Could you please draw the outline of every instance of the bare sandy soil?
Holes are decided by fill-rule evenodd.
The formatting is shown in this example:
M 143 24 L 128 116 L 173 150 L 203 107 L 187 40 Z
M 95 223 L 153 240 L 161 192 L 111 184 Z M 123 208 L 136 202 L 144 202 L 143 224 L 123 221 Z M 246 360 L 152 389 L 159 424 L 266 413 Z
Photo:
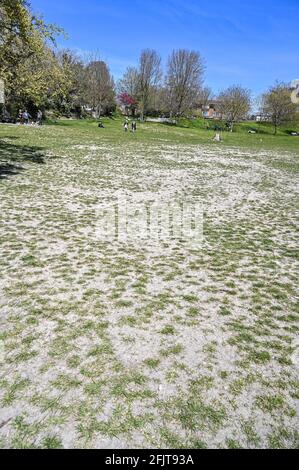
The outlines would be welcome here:
M 281 448 L 298 446 L 298 307 L 296 295 L 298 251 L 296 156 L 290 153 L 255 152 L 231 148 L 160 144 L 141 145 L 134 141 L 125 146 L 108 143 L 79 144 L 67 140 L 58 158 L 50 158 L 41 166 L 27 161 L 24 171 L 0 180 L 0 264 L 0 364 L 0 442 L 2 447 L 126 448 L 179 447 Z M 102 240 L 95 236 L 98 225 L 98 207 L 102 204 L 113 204 L 121 191 L 134 201 L 189 197 L 200 200 L 204 209 L 204 239 L 201 246 L 191 246 L 179 239 L 124 244 L 119 240 Z

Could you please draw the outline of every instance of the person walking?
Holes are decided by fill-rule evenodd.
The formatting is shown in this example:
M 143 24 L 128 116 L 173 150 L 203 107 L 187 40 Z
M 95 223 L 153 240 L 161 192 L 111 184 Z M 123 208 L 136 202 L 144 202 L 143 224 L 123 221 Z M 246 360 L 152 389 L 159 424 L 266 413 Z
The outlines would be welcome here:
M 18 120 L 20 124 L 23 124 L 23 112 L 20 108 L 18 115 Z
M 22 116 L 23 118 L 23 120 L 24 124 L 28 125 L 29 124 L 29 120 L 31 117 L 31 115 L 27 112 L 29 111 L 25 110 Z
M 37 117 L 37 123 L 40 127 L 42 125 L 43 115 L 43 114 L 41 110 L 38 110 Z
M 137 124 L 135 120 L 132 122 L 131 129 L 132 127 L 132 132 L 135 133 L 136 133 L 137 129 Z
M 126 131 L 127 133 L 129 128 L 128 121 L 125 121 L 124 126 L 125 133 Z

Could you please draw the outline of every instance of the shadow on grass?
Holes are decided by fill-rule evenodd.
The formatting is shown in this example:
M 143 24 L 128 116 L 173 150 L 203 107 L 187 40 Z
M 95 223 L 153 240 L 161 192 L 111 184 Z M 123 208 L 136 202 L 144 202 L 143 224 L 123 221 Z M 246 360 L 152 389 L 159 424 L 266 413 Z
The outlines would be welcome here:
M 40 165 L 46 163 L 46 158 L 42 148 L 37 147 L 25 146 L 19 146 L 12 143 L 8 143 L 0 139 L 0 180 L 8 178 L 8 177 L 17 175 L 25 170 L 23 163 L 29 162 Z M 10 136 L 9 139 L 14 140 Z
M 21 166 L 7 163 L 0 161 L 0 180 L 8 178 L 8 177 L 17 175 L 22 171 L 25 169 Z M 0 154 L 1 156 L 1 152 Z
M 163 122 L 159 123 L 165 126 L 172 127 L 184 127 L 182 126 L 181 126 L 175 122 Z

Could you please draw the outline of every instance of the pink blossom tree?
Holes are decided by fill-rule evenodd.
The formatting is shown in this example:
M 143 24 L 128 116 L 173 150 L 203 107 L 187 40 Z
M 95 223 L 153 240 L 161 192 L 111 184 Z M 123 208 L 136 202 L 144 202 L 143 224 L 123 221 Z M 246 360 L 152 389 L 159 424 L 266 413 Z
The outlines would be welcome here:
M 137 103 L 135 99 L 129 94 L 125 92 L 122 92 L 118 97 L 120 104 L 124 106 L 127 114 L 128 114 L 130 110 L 134 116 Z

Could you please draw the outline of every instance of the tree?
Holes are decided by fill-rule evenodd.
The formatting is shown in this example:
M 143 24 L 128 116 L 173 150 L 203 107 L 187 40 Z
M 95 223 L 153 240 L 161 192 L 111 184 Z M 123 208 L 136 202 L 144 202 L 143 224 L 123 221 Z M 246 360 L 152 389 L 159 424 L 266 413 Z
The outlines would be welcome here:
M 130 95 L 127 93 L 125 92 L 118 95 L 118 99 L 120 103 L 124 106 L 126 110 L 126 114 L 128 114 L 129 110 L 131 110 L 133 115 L 136 113 L 134 113 L 136 106 L 136 102 L 134 98 Z
M 198 103 L 202 108 L 203 109 L 210 104 L 213 99 L 213 92 L 211 88 L 207 87 L 204 87 L 200 89 L 198 93 Z
M 219 102 L 219 109 L 221 114 L 223 118 L 227 120 L 230 125 L 231 132 L 233 132 L 233 127 L 235 123 L 245 119 L 250 111 L 251 107 L 251 94 L 249 90 L 245 89 L 238 85 L 234 85 L 225 90 L 221 92 L 218 98 Z
M 29 105 L 33 107 L 47 107 L 49 103 L 54 103 L 62 96 L 66 95 L 71 84 L 62 67 L 60 67 L 53 52 L 49 49 L 45 48 L 31 57 L 21 62 L 17 68 L 17 74 L 12 83 L 13 87 L 10 90 L 10 100 L 22 107 L 26 107 Z
M 139 81 L 139 74 L 137 69 L 133 67 L 128 67 L 124 74 L 122 79 L 118 81 L 117 86 L 117 90 L 119 99 L 122 105 L 130 109 L 133 115 L 135 115 L 136 109 L 138 103 Z
M 49 41 L 55 44 L 55 37 L 59 34 L 63 33 L 63 30 L 55 25 L 46 25 L 42 19 L 32 14 L 29 1 L 25 0 L 1 0 L 0 9 L 0 73 L 2 77 L 11 72 L 13 67 L 17 65 L 20 60 L 23 60 L 35 54 L 39 49 L 42 41 L 44 46 L 45 41 Z
M 33 15 L 30 9 L 30 2 L 23 0 L 1 0 L 0 9 L 0 77 L 5 81 L 6 99 L 7 107 L 26 105 L 39 106 L 47 97 L 49 93 L 55 95 L 55 90 L 61 86 L 61 74 L 52 52 L 49 47 L 49 43 L 55 43 L 55 35 L 63 31 L 55 26 L 46 24 L 39 18 Z
M 57 106 L 60 112 L 67 114 L 74 110 L 78 116 L 81 116 L 82 111 L 82 107 L 85 103 L 84 97 L 85 83 L 85 70 L 83 60 L 70 50 L 61 50 L 56 54 L 56 58 L 65 79 L 65 84 L 63 92 L 57 99 Z
M 283 122 L 291 122 L 295 117 L 297 109 L 297 105 L 291 101 L 291 91 L 288 85 L 278 82 L 265 93 L 262 97 L 261 107 L 261 111 L 262 115 L 268 118 L 272 123 L 274 127 L 274 132 L 276 136 L 278 128 Z
M 138 98 L 140 110 L 141 118 L 142 122 L 144 120 L 144 116 L 148 108 L 151 95 L 155 90 L 159 84 L 161 80 L 162 75 L 161 68 L 161 59 L 157 52 L 153 50 L 147 49 L 142 51 L 140 58 L 139 64 L 138 77 Z
M 166 80 L 166 86 L 168 93 L 169 106 L 172 114 L 178 117 L 182 116 L 187 111 L 192 109 L 198 100 L 199 94 L 202 84 L 204 69 L 204 64 L 200 54 L 194 51 L 182 50 L 173 51 L 169 59 Z
M 131 96 L 135 99 L 137 100 L 139 85 L 139 74 L 137 69 L 133 67 L 128 67 L 125 72 L 121 80 L 118 81 L 117 85 L 117 89 L 119 94 L 126 93 Z
M 109 111 L 113 107 L 115 95 L 114 86 L 114 82 L 106 63 L 95 56 L 88 64 L 85 70 L 86 101 L 91 107 L 96 116 L 100 117 L 102 113 Z

